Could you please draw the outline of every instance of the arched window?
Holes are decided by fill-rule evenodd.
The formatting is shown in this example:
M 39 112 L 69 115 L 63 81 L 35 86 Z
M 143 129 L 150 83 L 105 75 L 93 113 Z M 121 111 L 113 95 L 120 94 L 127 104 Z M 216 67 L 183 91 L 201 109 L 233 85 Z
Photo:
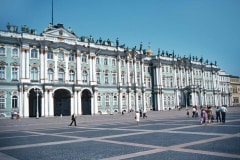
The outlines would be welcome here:
M 117 107 L 118 101 L 117 96 L 115 94 L 113 98 L 114 100 L 113 99 L 114 103 L 113 101 L 115 107 L 116 105 Z
M 64 80 L 64 71 L 61 67 L 58 71 L 58 80 L 59 82 L 63 82 Z
M 116 66 L 116 60 L 114 59 L 112 59 L 112 66 Z
M 70 82 L 74 82 L 75 76 L 75 72 L 72 70 L 70 70 L 69 75 L 69 80 Z
M 131 71 L 130 76 L 130 83 L 133 84 L 134 82 L 134 75 Z
M 32 49 L 31 52 L 31 58 L 38 58 L 38 50 L 36 49 Z
M 121 78 L 122 84 L 125 84 L 125 77 L 124 79 L 125 76 L 123 71 L 121 74 Z
M 53 80 L 54 72 L 52 68 L 49 68 L 48 71 L 48 81 L 52 82 Z
M 37 67 L 32 67 L 31 70 L 31 80 L 33 81 L 37 81 L 38 79 L 38 71 Z
M 5 48 L 4 47 L 0 47 L 0 55 L 5 55 Z
M 108 65 L 108 59 L 106 57 L 104 60 L 104 65 Z
M 124 67 L 124 60 L 121 60 L 121 66 Z
M 99 64 L 100 62 L 99 58 L 96 58 L 96 64 Z
M 0 109 L 5 109 L 6 104 L 6 100 L 4 95 L 0 95 Z
M 113 80 L 113 84 L 116 84 L 117 82 L 116 73 L 114 73 L 112 74 Z
M 86 70 L 85 69 L 82 73 L 82 81 L 83 83 L 87 83 L 88 81 L 87 76 L 88 78 L 88 74 Z
M 100 72 L 97 72 L 96 74 L 97 84 L 100 84 Z
M 12 57 L 18 57 L 18 50 L 19 49 L 16 48 L 12 49 Z
M 15 94 L 13 97 L 12 95 L 12 109 L 14 109 L 18 108 L 18 98 Z
M 105 84 L 106 84 L 110 83 L 108 81 L 108 71 L 105 71 Z
M 99 109 L 101 106 L 101 97 L 100 93 L 97 97 L 97 102 Z
M 48 59 L 53 59 L 53 52 L 50 50 L 49 49 L 47 56 Z
M 86 55 L 83 55 L 82 58 L 82 62 L 86 63 L 87 62 L 87 58 Z
M 110 105 L 109 100 L 109 96 L 110 95 L 106 94 L 106 106 L 109 107 Z
M 64 53 L 62 51 L 58 53 L 58 60 L 63 61 L 64 59 Z
M 69 53 L 69 61 L 74 61 L 74 57 L 75 59 L 74 54 L 75 53 L 71 53 L 70 55 Z

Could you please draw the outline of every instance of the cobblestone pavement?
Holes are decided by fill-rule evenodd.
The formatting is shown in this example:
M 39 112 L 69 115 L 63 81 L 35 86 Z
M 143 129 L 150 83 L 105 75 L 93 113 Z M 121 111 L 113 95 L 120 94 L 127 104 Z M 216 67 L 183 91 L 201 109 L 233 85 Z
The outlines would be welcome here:
M 77 126 L 68 126 L 70 122 L 70 116 L 64 117 L 58 117 L 46 118 L 42 117 L 38 119 L 32 118 L 28 118 L 16 120 L 6 119 L 0 119 L 0 160 L 55 160 L 53 159 L 61 160 L 89 160 L 102 159 L 106 160 L 125 159 L 142 160 L 140 159 L 183 160 L 229 160 L 240 159 L 240 107 L 229 107 L 225 124 L 215 122 L 208 125 L 200 125 L 200 118 L 187 118 L 185 110 L 178 111 L 176 110 L 160 112 L 147 112 L 148 119 L 141 119 L 139 125 L 135 122 L 134 113 L 107 115 L 81 116 L 77 117 Z

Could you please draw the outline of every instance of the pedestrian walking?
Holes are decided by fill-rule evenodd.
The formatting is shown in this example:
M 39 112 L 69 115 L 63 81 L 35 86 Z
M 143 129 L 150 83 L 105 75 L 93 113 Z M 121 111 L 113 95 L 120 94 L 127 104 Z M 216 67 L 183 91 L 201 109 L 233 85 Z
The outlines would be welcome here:
M 206 125 L 207 113 L 205 109 L 206 108 L 202 108 L 201 113 L 201 117 L 200 121 L 201 125 L 204 124 Z
M 135 119 L 137 123 L 138 126 L 140 119 L 140 114 L 137 110 L 135 114 Z
M 222 122 L 225 123 L 226 117 L 226 112 L 228 111 L 226 107 L 224 106 L 221 107 L 221 108 Z
M 192 109 L 192 117 L 195 117 L 196 109 L 194 106 Z
M 74 112 L 71 117 L 72 122 L 71 122 L 69 126 L 73 126 L 72 125 L 74 121 L 74 125 L 77 126 L 76 121 L 76 116 Z
M 219 106 L 218 105 L 215 111 L 216 113 L 216 120 L 218 124 L 218 119 L 221 123 L 222 120 L 221 119 L 220 113 L 221 115 L 221 110 Z
M 208 124 L 212 123 L 212 119 L 213 121 L 212 116 L 213 118 L 212 108 L 210 105 L 207 110 L 208 123 L 210 123 Z
M 187 108 L 186 112 L 188 119 L 189 117 L 189 110 Z

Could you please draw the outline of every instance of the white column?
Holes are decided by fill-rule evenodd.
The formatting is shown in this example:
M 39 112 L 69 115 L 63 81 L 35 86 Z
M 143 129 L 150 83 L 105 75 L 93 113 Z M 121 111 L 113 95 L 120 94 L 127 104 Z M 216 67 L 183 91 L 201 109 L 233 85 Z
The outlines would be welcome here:
M 175 88 L 179 87 L 177 86 L 177 82 L 176 69 L 177 69 L 174 65 L 173 67 L 173 73 L 174 71 L 173 81 L 173 85 Z
M 74 88 L 74 94 L 73 92 L 74 96 L 73 97 L 74 101 L 73 106 L 74 104 L 74 113 L 77 114 L 78 114 L 78 105 L 77 104 L 78 100 L 77 97 L 78 99 L 77 94 L 77 92 Z
M 76 74 L 77 84 L 79 84 L 81 83 L 81 55 L 79 50 L 77 50 L 77 57 L 76 68 L 77 76 Z
M 93 108 L 95 109 L 93 110 L 95 115 L 96 114 L 98 113 L 97 98 L 97 93 L 99 92 L 95 91 L 94 90 L 93 98 L 94 104 Z M 111 98 L 109 99 L 112 99 L 112 95 Z M 112 104 L 113 103 L 109 104 L 112 105 Z M 112 107 L 111 105 L 110 107 Z
M 22 48 L 22 57 L 21 61 L 22 67 L 21 65 L 22 69 L 21 68 L 22 72 L 21 75 L 22 73 L 22 77 L 20 78 L 25 79 L 26 77 L 26 63 L 25 65 L 26 60 L 25 56 L 26 56 L 25 50 L 27 49 Z
M 145 72 L 144 67 L 144 63 L 143 59 L 140 63 L 141 69 L 141 80 L 142 86 L 146 86 L 146 84 L 144 82 L 144 78 Z M 146 81 L 146 83 L 147 83 L 147 82 Z
M 58 72 L 57 63 L 58 55 L 57 57 L 57 52 L 56 52 L 52 55 L 54 55 L 54 82 L 58 82 Z
M 23 117 L 29 117 L 29 98 L 27 90 L 29 88 L 24 88 L 24 93 L 23 91 L 24 97 L 24 101 L 23 99 L 24 103 L 24 107 L 23 105 L 24 108 L 23 113 Z
M 94 107 L 95 109 L 94 104 L 94 95 L 92 95 L 91 98 L 91 115 L 94 115 Z
M 27 50 L 26 57 L 26 64 L 25 62 L 26 66 L 26 80 L 27 78 L 29 82 L 29 77 L 30 73 L 28 72 L 30 72 L 29 65 L 29 53 L 30 55 L 29 50 Z
M 159 86 L 159 79 L 160 81 L 159 76 L 159 67 L 156 66 L 155 69 L 155 75 L 156 73 L 155 78 L 154 80 L 156 85 Z
M 45 116 L 45 100 L 46 102 L 45 97 L 45 92 L 44 94 L 42 90 L 42 94 L 41 92 L 42 95 L 41 100 L 41 115 L 42 117 Z
M 175 106 L 179 106 L 178 94 L 178 90 L 175 90 L 175 94 L 174 98 L 175 96 L 175 102 L 174 100 Z
M 179 84 L 182 89 L 183 86 L 183 75 L 182 74 L 183 68 L 180 68 L 179 73 L 180 71 L 180 83 Z
M 74 96 L 75 95 L 71 94 L 70 101 L 71 111 L 70 109 L 71 116 L 75 111 L 74 108 L 75 110 L 74 103 Z
M 203 69 L 202 72 L 202 88 L 205 88 L 205 75 L 204 77 L 205 73 Z
M 41 49 L 39 50 L 40 58 L 40 82 L 43 83 L 44 83 L 45 79 L 44 75 L 45 71 L 45 60 L 44 59 L 45 51 Z M 42 114 L 44 113 L 43 111 Z M 43 110 L 43 107 L 42 108 Z
M 89 54 L 89 64 L 90 62 L 89 67 L 89 71 L 90 71 L 89 75 L 90 79 L 90 84 L 93 80 L 92 75 L 93 77 L 93 71 L 92 73 L 93 69 L 92 70 L 93 66 L 92 58 Z
M 118 84 L 121 85 L 122 84 L 121 81 L 121 61 L 120 57 L 117 58 L 118 70 Z
M 138 98 L 138 92 L 136 91 L 134 91 L 135 97 L 135 111 L 139 111 Z
M 162 76 L 163 78 L 162 71 L 162 66 L 160 65 L 159 69 L 159 73 L 158 77 L 160 81 L 160 84 L 159 84 L 161 87 L 162 89 L 163 85 L 163 83 Z
M 48 108 L 49 98 L 49 94 L 48 90 L 45 90 L 44 95 L 44 100 L 45 98 L 44 105 L 45 110 L 43 111 L 45 111 L 44 114 L 45 117 L 48 117 Z M 42 113 L 43 113 L 43 112 L 42 111 Z
M 121 112 L 122 110 L 122 93 L 121 88 L 119 94 L 119 99 L 118 112 Z
M 69 59 L 69 53 L 66 53 L 65 56 L 65 82 L 68 83 L 69 81 L 69 69 L 68 65 Z
M 189 70 L 186 69 L 185 71 L 186 75 L 186 82 L 185 80 L 186 83 L 185 87 L 189 85 Z
M 96 83 L 96 64 L 95 66 L 96 62 L 96 57 L 93 57 L 92 61 L 93 63 L 93 72 L 92 70 L 93 77 L 93 81 L 95 85 Z
M 54 116 L 54 100 L 53 91 L 51 90 L 49 90 L 49 96 L 48 94 L 49 99 L 48 97 L 49 101 L 48 109 L 49 111 L 49 116 Z
M 135 57 L 133 61 L 134 69 L 134 82 L 136 86 L 138 85 L 137 82 L 137 69 L 136 64 L 137 62 Z
M 194 83 L 194 79 L 193 72 L 194 72 L 192 68 L 191 71 L 191 80 L 190 85 L 193 85 Z
M 164 109 L 164 93 L 163 92 L 157 95 L 160 95 L 158 97 L 160 98 L 158 98 L 160 102 L 159 101 L 160 106 L 160 110 L 163 111 Z
M 47 55 L 48 51 L 46 48 L 45 52 L 44 57 L 45 64 L 44 62 L 44 83 L 45 83 L 49 82 L 48 77 L 48 65 L 47 60 L 48 62 Z
M 23 101 L 24 103 L 24 93 L 22 87 L 23 86 L 20 86 L 19 93 L 19 106 L 18 104 L 19 108 L 19 116 L 22 117 L 23 117 L 24 106 Z
M 143 111 L 146 111 L 146 95 L 144 90 L 142 93 L 142 98 L 143 96 L 142 101 L 143 107 Z
M 128 59 L 126 63 L 127 67 L 127 85 L 130 86 L 131 86 L 130 79 L 130 70 L 129 65 L 129 61 Z
M 131 90 L 130 88 L 127 94 L 128 96 L 128 112 L 131 108 L 132 110 L 131 103 Z

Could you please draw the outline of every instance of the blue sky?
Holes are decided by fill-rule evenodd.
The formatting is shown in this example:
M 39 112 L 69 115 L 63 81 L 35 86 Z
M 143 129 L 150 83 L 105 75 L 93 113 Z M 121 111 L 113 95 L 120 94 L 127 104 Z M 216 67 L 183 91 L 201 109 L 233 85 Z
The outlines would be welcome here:
M 77 36 L 93 36 L 95 40 L 100 37 L 104 40 L 110 39 L 115 42 L 116 38 L 119 38 L 120 44 L 124 44 L 130 48 L 137 46 L 138 49 L 141 41 L 143 44 L 143 48 L 148 49 L 149 43 L 155 55 L 159 49 L 170 52 L 174 50 L 175 54 L 182 56 L 189 56 L 190 54 L 199 58 L 202 56 L 204 60 L 208 59 L 211 62 L 217 61 L 217 65 L 229 74 L 240 77 L 240 0 L 54 0 L 54 24 L 63 23 L 65 28 L 71 27 Z M 38 35 L 46 28 L 51 21 L 51 0 L 0 0 L 0 30 L 6 30 L 6 26 L 8 22 L 13 25 L 19 26 L 19 31 L 22 25 L 26 25 L 31 29 L 37 29 Z

